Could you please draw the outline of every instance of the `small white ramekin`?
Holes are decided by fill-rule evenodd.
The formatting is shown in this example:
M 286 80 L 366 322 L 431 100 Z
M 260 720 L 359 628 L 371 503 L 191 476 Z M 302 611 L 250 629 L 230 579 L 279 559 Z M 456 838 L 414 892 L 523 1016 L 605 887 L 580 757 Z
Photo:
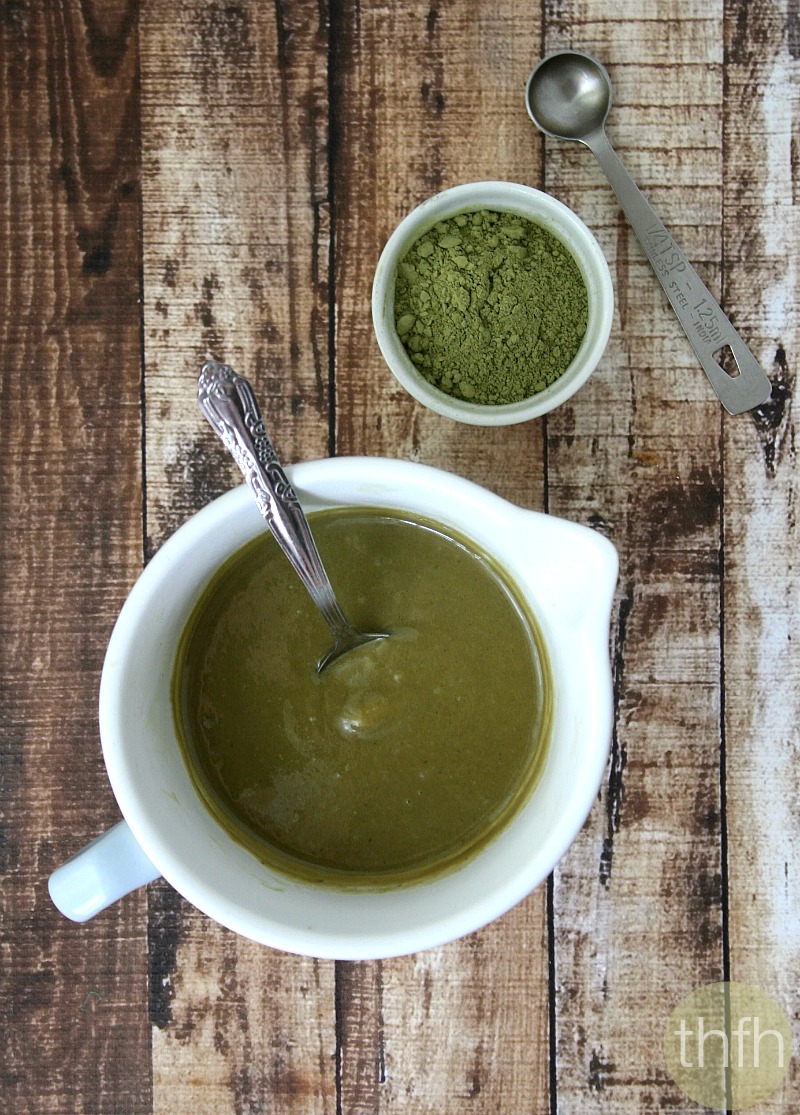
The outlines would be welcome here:
M 377 266 L 372 290 L 372 316 L 378 344 L 391 372 L 413 397 L 440 415 L 474 425 L 500 426 L 525 421 L 548 413 L 572 396 L 595 369 L 606 347 L 613 319 L 614 295 L 607 261 L 593 234 L 576 214 L 555 198 L 537 189 L 511 182 L 487 181 L 463 184 L 446 190 L 423 202 L 402 220 L 385 245 Z M 577 262 L 588 291 L 589 312 L 586 332 L 580 349 L 565 372 L 546 389 L 522 401 L 504 405 L 480 405 L 455 398 L 433 386 L 414 366 L 395 330 L 394 297 L 397 268 L 415 241 L 438 222 L 463 212 L 472 212 L 483 209 L 510 212 L 536 222 L 562 242 Z

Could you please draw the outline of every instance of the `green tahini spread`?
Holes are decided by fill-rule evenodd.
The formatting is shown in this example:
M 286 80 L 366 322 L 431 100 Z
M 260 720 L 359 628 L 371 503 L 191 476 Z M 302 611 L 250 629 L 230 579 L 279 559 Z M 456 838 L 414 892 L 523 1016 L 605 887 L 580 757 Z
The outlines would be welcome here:
M 311 513 L 314 537 L 345 611 L 363 630 L 388 630 L 391 638 L 354 650 L 317 676 L 315 664 L 332 637 L 282 551 L 266 532 L 230 558 L 202 594 L 181 639 L 172 679 L 177 733 L 193 780 L 209 809 L 228 832 L 266 863 L 289 875 L 337 886 L 382 887 L 411 882 L 457 865 L 476 852 L 515 814 L 537 780 L 549 732 L 551 689 L 546 660 L 533 619 L 495 563 L 433 523 L 384 510 L 349 508 Z
M 564 373 L 580 347 L 588 322 L 588 296 L 583 277 L 572 255 L 558 239 L 541 226 L 514 213 L 482 210 L 444 219 L 417 240 L 398 267 L 395 290 L 395 322 L 398 336 L 418 370 L 437 388 L 455 397 L 479 404 L 498 405 L 521 401 L 545 389 Z

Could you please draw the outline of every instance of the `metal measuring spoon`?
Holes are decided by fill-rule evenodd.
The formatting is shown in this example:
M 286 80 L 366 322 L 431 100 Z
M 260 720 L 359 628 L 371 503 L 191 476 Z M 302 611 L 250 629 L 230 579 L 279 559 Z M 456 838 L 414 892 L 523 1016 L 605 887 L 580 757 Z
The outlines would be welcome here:
M 229 366 L 215 361 L 208 361 L 203 365 L 198 382 L 198 402 L 204 414 L 238 465 L 270 530 L 286 555 L 322 614 L 334 637 L 334 645 L 317 663 L 318 674 L 346 652 L 373 641 L 388 638 L 384 633 L 365 634 L 357 630 L 346 617 L 337 600 L 314 541 L 307 519 L 269 439 L 250 383 Z
M 596 59 L 580 51 L 562 51 L 546 58 L 532 70 L 526 86 L 527 109 L 534 123 L 543 133 L 554 138 L 577 140 L 589 147 L 606 175 L 721 403 L 732 414 L 742 413 L 766 402 L 771 394 L 770 380 L 631 178 L 606 138 L 604 124 L 612 103 L 612 85 L 607 71 Z M 727 347 L 734 355 L 736 367 L 729 372 L 717 361 Z

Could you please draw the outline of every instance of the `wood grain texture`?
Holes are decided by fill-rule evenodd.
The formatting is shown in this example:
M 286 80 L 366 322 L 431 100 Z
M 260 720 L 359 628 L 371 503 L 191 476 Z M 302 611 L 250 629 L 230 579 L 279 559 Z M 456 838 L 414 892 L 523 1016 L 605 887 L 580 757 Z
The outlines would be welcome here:
M 146 7 L 142 20 L 143 216 L 149 544 L 156 547 L 189 514 L 229 486 L 237 475 L 223 448 L 215 445 L 194 401 L 199 364 L 209 355 L 232 364 L 253 381 L 279 452 L 285 461 L 326 455 L 328 444 L 329 369 L 328 326 L 329 214 L 327 150 L 327 38 L 322 11 L 308 4 L 228 4 L 199 0 L 174 10 L 155 3 Z
M 726 976 L 762 987 L 782 1003 L 800 1041 L 798 861 L 797 468 L 793 404 L 797 342 L 800 25 L 796 1 L 570 0 L 387 4 L 350 0 L 191 0 L 181 6 L 111 0 L 13 0 L 0 5 L 0 515 L 0 684 L 0 1019 L 4 1025 L 0 1110 L 29 1115 L 298 1112 L 331 1115 L 681 1113 L 696 1109 L 668 1077 L 661 1046 L 670 1009 L 694 987 Z M 463 941 L 411 957 L 368 963 L 316 962 L 254 946 L 212 923 L 160 881 L 79 927 L 51 909 L 45 882 L 53 867 L 118 818 L 97 740 L 96 697 L 105 640 L 141 565 L 186 517 L 239 479 L 195 405 L 196 371 L 208 354 L 231 362 L 253 380 L 278 450 L 287 461 L 350 453 L 405 457 L 459 472 L 516 502 L 592 525 L 617 544 L 622 564 L 611 632 L 617 714 L 611 759 L 595 809 L 551 880 L 505 917 Z M 575 397 L 546 420 L 495 430 L 465 427 L 425 412 L 396 385 L 381 359 L 370 320 L 371 279 L 384 242 L 403 215 L 438 189 L 487 177 L 540 185 L 574 207 L 596 233 L 612 267 L 617 303 L 611 342 L 599 369 Z M 775 382 L 771 404 L 738 419 L 723 415 L 592 155 L 579 146 L 542 140 L 524 113 L 524 80 L 541 54 L 567 44 L 592 52 L 608 65 L 616 91 L 608 132 L 627 165 Z M 780 1091 L 755 1111 L 792 1114 L 799 1108 L 796 1061 Z
M 724 430 L 725 505 L 725 751 L 731 978 L 766 989 L 780 1004 L 793 1025 L 795 1051 L 800 1037 L 796 974 L 800 967 L 800 809 L 799 745 L 800 693 L 796 622 L 800 609 L 797 573 L 798 550 L 796 425 L 793 412 L 798 348 L 798 240 L 796 144 L 800 81 L 797 11 L 785 4 L 731 4 L 726 21 L 725 178 L 724 210 L 725 306 L 774 381 L 772 400 L 741 423 L 727 423 Z M 795 1056 L 782 1089 L 756 1109 L 765 1112 L 793 1111 L 797 1106 L 800 1080 Z
M 557 1109 L 565 1111 L 685 1111 L 687 1102 L 667 1073 L 663 1055 L 664 1031 L 671 1009 L 697 985 L 723 978 L 720 758 L 720 512 L 722 481 L 719 447 L 721 411 L 636 240 L 589 151 L 554 140 L 547 150 L 545 186 L 576 209 L 598 236 L 613 269 L 617 299 L 616 325 L 601 370 L 548 422 L 549 506 L 552 513 L 592 524 L 610 537 L 620 551 L 620 580 L 613 620 L 612 643 L 617 714 L 611 759 L 598 806 L 555 874 L 554 905 L 557 1012 Z M 696 19 L 667 71 L 658 60 L 636 63 L 622 44 L 656 39 L 653 5 L 622 5 L 615 19 L 598 22 L 594 4 L 559 4 L 562 32 L 547 35 L 546 50 L 574 44 L 608 62 L 616 100 L 608 124 L 609 137 L 711 288 L 718 288 L 721 255 L 722 77 L 718 19 Z M 701 135 L 688 130 L 698 102 L 703 105 Z M 648 134 L 649 146 L 638 147 L 638 134 Z
M 67 3 L 5 6 L 0 24 L 0 245 L 2 484 L 2 732 L 0 736 L 2 853 L 1 916 L 2 1107 L 15 1113 L 101 1113 L 150 1107 L 149 1035 L 142 1006 L 147 984 L 144 894 L 127 899 L 83 928 L 69 923 L 54 910 L 47 892 L 48 873 L 119 816 L 104 773 L 97 730 L 97 691 L 104 647 L 119 607 L 140 567 L 139 266 L 138 59 L 135 6 Z
M 541 424 L 491 429 L 464 426 L 432 414 L 409 397 L 389 373 L 378 350 L 371 319 L 371 287 L 380 252 L 397 223 L 418 204 L 440 190 L 464 182 L 498 178 L 539 185 L 541 141 L 524 111 L 524 86 L 532 61 L 540 53 L 541 29 L 538 12 L 516 0 L 495 4 L 337 5 L 332 11 L 333 82 L 332 116 L 334 161 L 336 337 L 336 452 L 405 457 L 453 470 L 525 506 L 542 507 L 544 474 Z
M 462 941 L 405 958 L 358 964 L 340 964 L 337 979 L 340 1044 L 340 1091 L 342 1112 L 368 1113 L 398 1110 L 421 1112 L 458 1111 L 549 1111 L 548 1008 L 548 952 L 544 887 L 516 910 Z
M 327 158 L 327 35 L 321 10 L 306 4 L 230 4 L 197 2 L 174 8 L 150 3 L 142 17 L 143 235 L 147 548 L 150 552 L 193 512 L 241 479 L 196 406 L 196 385 L 200 364 L 207 354 L 229 362 L 252 381 L 277 448 L 285 460 L 325 456 L 328 444 L 329 367 L 328 350 L 329 208 Z M 162 882 L 151 888 L 149 919 L 153 1040 L 153 1112 L 191 1111 L 205 1115 L 264 1110 L 329 1115 L 335 1110 L 334 964 L 286 956 L 243 940 L 209 921 Z
M 525 506 L 542 507 L 544 500 L 543 427 L 539 424 L 498 429 L 464 427 L 424 410 L 399 387 L 384 365 L 374 337 L 370 314 L 371 281 L 382 246 L 399 220 L 417 204 L 439 190 L 469 180 L 503 178 L 539 185 L 540 141 L 525 115 L 523 92 L 530 66 L 540 49 L 539 13 L 512 0 L 497 5 L 432 3 L 395 6 L 341 4 L 332 8 L 333 96 L 332 100 L 336 332 L 336 452 L 406 457 L 458 472 Z M 338 976 L 339 1084 L 343 1112 L 549 1111 L 548 968 L 544 887 L 540 891 L 487 931 L 428 954 L 371 964 L 342 966 Z

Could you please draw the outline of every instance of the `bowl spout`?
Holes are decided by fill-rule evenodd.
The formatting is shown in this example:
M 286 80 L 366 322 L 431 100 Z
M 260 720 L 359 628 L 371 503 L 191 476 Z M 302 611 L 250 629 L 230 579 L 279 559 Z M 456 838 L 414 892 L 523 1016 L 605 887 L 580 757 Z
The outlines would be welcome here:
M 616 549 L 610 541 L 593 529 L 551 516 L 529 511 L 525 512 L 530 532 L 529 536 L 523 543 L 528 574 L 535 583 L 539 600 L 546 603 L 551 620 L 556 625 L 598 636 L 607 642 L 611 608 L 618 575 L 618 557 Z

